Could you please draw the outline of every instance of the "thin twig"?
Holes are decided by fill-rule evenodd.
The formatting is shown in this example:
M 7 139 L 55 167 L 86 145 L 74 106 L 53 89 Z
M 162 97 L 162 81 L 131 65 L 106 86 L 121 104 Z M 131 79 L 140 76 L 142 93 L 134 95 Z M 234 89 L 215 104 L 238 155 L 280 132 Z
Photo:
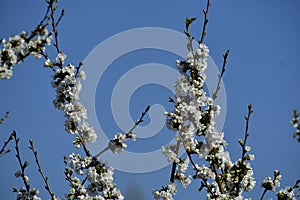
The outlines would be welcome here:
M 14 139 L 13 136 L 14 138 L 13 134 L 13 132 L 9 137 L 7 141 L 5 141 L 3 146 L 0 151 L 0 156 L 4 156 L 3 155 L 10 152 L 11 150 L 11 148 L 10 148 L 6 150 L 5 149 L 9 142 L 13 140 Z
M 222 70 L 220 74 L 218 76 L 218 84 L 217 82 L 216 90 L 212 92 L 212 97 L 214 101 L 217 97 L 217 95 L 220 89 L 221 89 L 220 84 L 223 77 L 223 75 L 225 71 L 227 62 L 227 58 L 229 54 L 229 50 L 227 50 L 225 54 L 223 56 L 223 61 Z
M 254 112 L 252 108 L 252 104 L 250 103 L 248 106 L 248 113 L 246 117 L 245 115 L 246 124 L 244 138 L 243 143 L 240 143 L 242 147 L 242 151 L 241 164 L 245 164 L 244 163 L 246 159 L 245 160 L 245 155 L 247 152 L 246 147 L 247 139 L 249 136 L 249 131 L 248 133 L 250 118 L 252 113 Z M 237 196 L 239 191 L 241 180 L 242 182 L 242 178 L 239 174 L 239 180 L 236 187 L 237 189 Z
M 262 194 L 260 198 L 260 200 L 264 200 L 263 199 L 267 191 L 267 189 L 265 189 Z
M 13 131 L 13 137 L 15 141 L 15 145 L 16 155 L 19 165 L 21 169 L 21 175 L 20 175 L 22 178 L 24 184 L 26 188 L 26 191 L 29 192 L 30 190 L 30 185 L 28 183 L 28 177 L 25 176 L 25 169 L 29 164 L 26 160 L 24 164 L 22 162 L 20 153 L 19 148 L 19 142 L 20 138 L 17 138 L 17 135 L 15 131 Z
M 146 113 L 150 110 L 150 106 L 147 106 L 147 107 L 144 112 L 142 112 L 141 116 L 135 123 L 133 127 L 129 130 L 127 134 L 128 134 L 132 133 L 135 128 L 141 123 L 143 122 L 143 119 Z
M 29 149 L 31 149 L 34 155 L 36 164 L 37 164 L 39 173 L 40 173 L 43 179 L 45 184 L 45 188 L 48 192 L 50 195 L 52 200 L 56 199 L 54 194 L 51 190 L 48 182 L 48 177 L 44 174 L 39 161 L 38 157 L 38 153 L 35 149 L 34 145 L 33 140 L 30 139 L 29 142 L 30 142 L 30 146 Z
M 248 113 L 246 117 L 245 115 L 246 124 L 244 138 L 243 143 L 242 158 L 242 162 L 246 161 L 245 160 L 245 157 L 244 159 L 246 152 L 247 152 L 245 146 L 246 148 L 247 139 L 249 136 L 249 131 L 248 133 L 250 118 L 252 113 L 254 112 L 252 108 L 252 104 L 250 103 L 248 106 Z
M 7 111 L 4 116 L 0 119 L 0 124 L 3 124 L 6 119 L 8 118 L 9 112 L 10 111 Z
M 150 105 L 149 107 L 148 105 L 144 112 L 142 112 L 141 117 L 137 120 L 136 121 L 134 125 L 126 134 L 126 135 L 131 134 L 136 127 L 141 123 L 143 122 L 143 119 L 146 114 L 150 109 Z M 94 157 L 98 157 L 99 156 L 108 150 L 109 150 L 109 147 L 108 146 L 106 147 L 94 156 Z
M 170 182 L 174 183 L 175 179 L 175 175 L 177 163 L 174 161 L 172 164 L 172 166 L 170 178 Z M 181 143 L 179 139 L 177 142 L 175 153 L 176 153 L 176 156 L 178 156 L 180 145 L 180 144 Z
M 83 62 L 79 62 L 79 64 L 76 68 L 75 78 L 77 78 L 78 72 L 79 74 L 80 69 L 83 65 L 84 63 Z
M 56 49 L 57 53 L 61 53 L 61 50 L 59 46 L 58 39 L 58 32 L 57 27 L 65 13 L 64 14 L 64 9 L 62 9 L 61 13 L 57 21 L 55 19 L 55 12 L 57 8 L 57 6 L 52 3 L 49 4 L 51 13 L 50 12 L 51 24 L 53 30 L 54 36 L 55 41 L 54 46 Z M 62 62 L 60 62 L 60 66 L 62 69 Z
M 204 22 L 202 32 L 201 38 L 198 42 L 199 44 L 203 43 L 204 39 L 205 35 L 206 37 L 207 31 L 206 33 L 206 28 L 208 21 L 208 15 L 209 9 L 211 5 L 211 4 L 210 0 L 207 0 L 207 4 L 206 9 L 203 10 L 204 16 Z

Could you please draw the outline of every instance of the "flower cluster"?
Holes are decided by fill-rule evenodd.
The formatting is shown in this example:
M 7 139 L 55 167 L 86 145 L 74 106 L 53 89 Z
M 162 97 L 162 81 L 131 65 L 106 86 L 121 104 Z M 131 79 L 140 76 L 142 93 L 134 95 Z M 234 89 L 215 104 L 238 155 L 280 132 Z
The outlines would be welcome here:
M 65 124 L 65 128 L 67 132 L 73 134 L 75 133 L 79 135 L 84 142 L 92 142 L 96 140 L 97 136 L 93 128 L 88 125 L 87 118 L 87 112 L 85 107 L 78 101 L 80 92 L 82 87 L 80 82 L 77 78 L 81 78 L 85 79 L 85 75 L 83 71 L 79 71 L 79 68 L 75 68 L 72 64 L 66 66 L 60 67 L 54 71 L 53 80 L 51 83 L 52 87 L 56 90 L 56 98 L 53 102 L 55 107 L 60 110 L 64 111 L 66 119 Z M 66 57 L 65 53 L 59 53 L 52 63 L 48 58 L 45 63 L 45 66 L 53 68 L 64 64 Z
M 24 61 L 27 56 L 32 55 L 36 58 L 41 58 L 45 50 L 45 45 L 49 45 L 52 39 L 52 35 L 47 30 L 44 26 L 39 26 L 29 35 L 24 31 L 19 35 L 15 35 L 11 36 L 8 40 L 2 38 L 3 49 L 0 50 L 0 79 L 8 79 L 12 76 L 13 72 L 13 66 L 20 63 Z
M 162 151 L 166 156 L 169 162 L 173 162 L 173 166 L 175 165 L 173 177 L 170 178 L 173 185 L 175 180 L 182 182 L 185 188 L 191 181 L 191 176 L 195 179 L 200 179 L 203 187 L 208 191 L 207 199 L 213 199 L 240 198 L 243 191 L 248 191 L 252 190 L 255 184 L 252 167 L 247 161 L 254 159 L 254 155 L 248 154 L 250 147 L 246 146 L 246 141 L 241 144 L 244 156 L 235 163 L 231 161 L 229 153 L 225 148 L 227 144 L 224 138 L 224 134 L 216 129 L 216 119 L 220 112 L 220 106 L 215 104 L 215 97 L 209 97 L 204 90 L 206 77 L 207 61 L 209 54 L 209 48 L 203 43 L 199 42 L 195 51 L 193 48 L 193 39 L 188 32 L 189 18 L 188 20 L 186 32 L 188 43 L 187 47 L 189 52 L 184 61 L 177 61 L 177 67 L 180 73 L 180 76 L 175 84 L 176 99 L 170 98 L 170 100 L 174 105 L 174 111 L 165 113 L 167 117 L 166 124 L 169 129 L 177 132 L 176 139 L 178 144 L 172 144 L 162 147 Z M 167 198 L 159 194 L 164 193 L 170 194 L 167 186 L 154 192 L 155 198 Z M 178 157 L 179 148 L 184 148 L 189 158 L 183 159 Z M 191 161 L 192 166 L 195 171 L 195 175 L 185 175 L 189 165 L 189 161 Z M 194 161 L 193 155 L 198 159 L 204 159 L 207 164 L 200 167 Z M 249 114 L 253 111 L 249 108 Z
M 276 195 L 278 200 L 296 200 L 296 199 L 293 188 L 288 186 L 286 187 L 285 188 L 280 190 Z
M 169 200 L 173 200 L 173 194 L 175 195 L 177 192 L 177 187 L 174 183 L 170 183 L 166 186 L 168 187 L 164 187 L 160 190 L 157 190 L 153 191 L 153 195 L 155 199 Z
M 269 177 L 269 176 L 264 179 L 261 185 L 261 187 L 265 188 L 265 190 L 270 190 L 275 191 L 276 186 L 277 187 L 280 187 L 280 183 L 281 177 L 280 172 L 277 170 L 275 170 L 274 173 L 274 178 Z
M 279 190 L 276 194 L 278 200 L 296 200 L 300 193 L 300 180 L 297 180 L 295 185 L 293 187 L 287 186 L 283 189 L 283 188 Z M 279 187 L 280 187 L 280 181 L 282 178 L 279 171 L 275 169 L 274 173 L 274 177 L 273 178 L 269 177 L 266 177 L 263 181 L 261 185 L 265 190 L 264 191 L 261 198 L 262 199 L 267 191 L 271 191 L 275 192 L 276 188 Z
M 65 158 L 65 162 L 66 166 L 65 171 L 66 178 L 69 182 L 71 187 L 69 194 L 65 195 L 67 199 L 97 199 L 101 200 L 108 199 L 117 199 L 122 200 L 124 198 L 121 193 L 116 187 L 116 185 L 113 181 L 114 168 L 108 167 L 103 163 L 94 158 L 88 156 L 84 157 L 78 154 L 73 154 L 69 155 L 69 159 Z M 82 181 L 77 177 L 73 176 L 74 172 L 79 175 L 86 175 L 86 179 Z M 89 182 L 89 184 L 85 184 L 87 179 Z
M 38 197 L 37 194 L 39 194 L 39 190 L 38 190 L 35 188 L 33 188 L 29 191 L 28 191 L 24 188 L 22 188 L 18 190 L 15 188 L 14 187 L 13 192 L 19 193 L 18 194 L 16 199 L 19 200 L 29 200 L 27 199 L 34 200 L 40 200 L 42 199 Z
M 121 153 L 127 146 L 126 142 L 128 138 L 135 142 L 136 138 L 136 135 L 135 135 L 132 130 L 131 132 L 126 134 L 122 133 L 117 133 L 114 137 L 114 139 L 110 140 L 110 142 L 108 144 L 108 148 L 114 153 Z

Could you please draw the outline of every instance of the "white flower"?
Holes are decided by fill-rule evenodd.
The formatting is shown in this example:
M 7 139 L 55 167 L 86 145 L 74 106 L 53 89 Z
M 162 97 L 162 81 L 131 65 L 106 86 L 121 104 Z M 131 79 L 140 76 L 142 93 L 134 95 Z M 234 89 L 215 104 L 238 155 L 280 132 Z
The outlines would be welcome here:
M 80 70 L 77 75 L 77 78 L 80 78 L 84 80 L 86 79 L 86 75 L 84 71 L 82 70 Z
M 176 146 L 178 145 L 169 145 L 171 144 L 164 146 L 162 148 L 162 153 L 167 157 L 169 162 L 174 162 L 178 163 L 179 161 L 178 157 L 177 159 Z
M 64 63 L 67 56 L 66 54 L 62 53 L 58 53 L 57 57 L 55 59 L 55 63 L 60 63 L 61 61 L 62 65 Z
M 47 67 L 51 67 L 52 65 L 52 64 L 49 58 L 45 61 L 44 66 Z

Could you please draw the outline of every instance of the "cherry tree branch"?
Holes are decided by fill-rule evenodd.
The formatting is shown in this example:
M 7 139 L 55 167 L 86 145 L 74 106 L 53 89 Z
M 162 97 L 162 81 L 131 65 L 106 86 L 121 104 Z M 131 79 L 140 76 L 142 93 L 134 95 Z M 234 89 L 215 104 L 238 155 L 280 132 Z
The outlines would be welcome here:
M 208 15 L 209 9 L 211 5 L 211 4 L 210 0 L 207 0 L 207 4 L 206 9 L 203 10 L 204 16 L 204 22 L 202 30 L 201 39 L 197 42 L 200 43 L 198 44 L 203 43 L 205 37 L 207 33 L 206 30 L 207 25 L 208 21 Z
M 56 199 L 54 194 L 51 190 L 50 186 L 48 182 L 48 177 L 46 176 L 45 175 L 41 167 L 38 157 L 38 153 L 35 149 L 34 145 L 33 140 L 30 139 L 29 141 L 30 143 L 29 149 L 31 149 L 34 155 L 36 164 L 37 164 L 39 173 L 40 173 L 43 179 L 45 184 L 45 188 L 48 192 L 50 195 L 52 200 Z
M 0 151 L 0 156 L 4 156 L 3 155 L 10 152 L 11 150 L 11 148 L 10 148 L 6 150 L 5 149 L 9 142 L 13 140 L 14 138 L 14 137 L 13 133 L 12 133 L 7 140 L 8 141 L 5 141 L 3 146 Z
M 27 192 L 31 191 L 30 190 L 30 185 L 28 183 L 28 178 L 29 177 L 25 176 L 25 172 L 26 166 L 27 168 L 29 164 L 26 160 L 24 163 L 22 162 L 20 153 L 19 148 L 19 144 L 20 138 L 17 137 L 17 134 L 14 130 L 12 134 L 15 141 L 15 145 L 16 155 L 15 155 L 17 158 L 19 165 L 21 169 L 21 173 L 20 175 L 22 179 L 25 186 Z
M 141 117 L 137 120 L 136 121 L 132 128 L 126 133 L 126 136 L 128 136 L 133 133 L 134 129 L 141 123 L 143 122 L 143 119 L 146 114 L 150 109 L 150 106 L 147 106 L 144 112 L 142 112 Z M 108 150 L 109 150 L 109 147 L 108 146 L 106 147 L 94 156 L 94 157 L 98 157 L 99 156 Z
M 216 88 L 216 90 L 212 92 L 212 98 L 214 101 L 217 97 L 217 95 L 220 89 L 221 89 L 220 84 L 223 77 L 223 75 L 225 72 L 227 62 L 227 58 L 229 54 L 229 51 L 231 50 L 227 50 L 225 54 L 223 56 L 223 63 L 221 72 L 218 76 L 218 82 Z
M 8 118 L 9 112 L 10 111 L 7 111 L 4 116 L 0 119 L 0 124 L 3 124 L 6 119 Z

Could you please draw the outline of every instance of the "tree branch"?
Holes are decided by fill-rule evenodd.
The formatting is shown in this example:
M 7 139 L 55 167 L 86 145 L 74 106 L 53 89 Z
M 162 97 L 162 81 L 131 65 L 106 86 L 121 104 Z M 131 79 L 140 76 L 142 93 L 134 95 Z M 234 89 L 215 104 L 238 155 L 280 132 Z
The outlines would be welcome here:
M 45 184 L 45 188 L 48 192 L 50 195 L 52 200 L 56 199 L 54 194 L 51 190 L 48 182 L 48 177 L 44 175 L 43 171 L 40 164 L 38 157 L 38 153 L 35 149 L 34 145 L 33 140 L 30 139 L 29 141 L 30 143 L 29 149 L 31 149 L 34 155 L 36 164 L 37 164 L 39 173 L 40 173 L 43 179 Z

